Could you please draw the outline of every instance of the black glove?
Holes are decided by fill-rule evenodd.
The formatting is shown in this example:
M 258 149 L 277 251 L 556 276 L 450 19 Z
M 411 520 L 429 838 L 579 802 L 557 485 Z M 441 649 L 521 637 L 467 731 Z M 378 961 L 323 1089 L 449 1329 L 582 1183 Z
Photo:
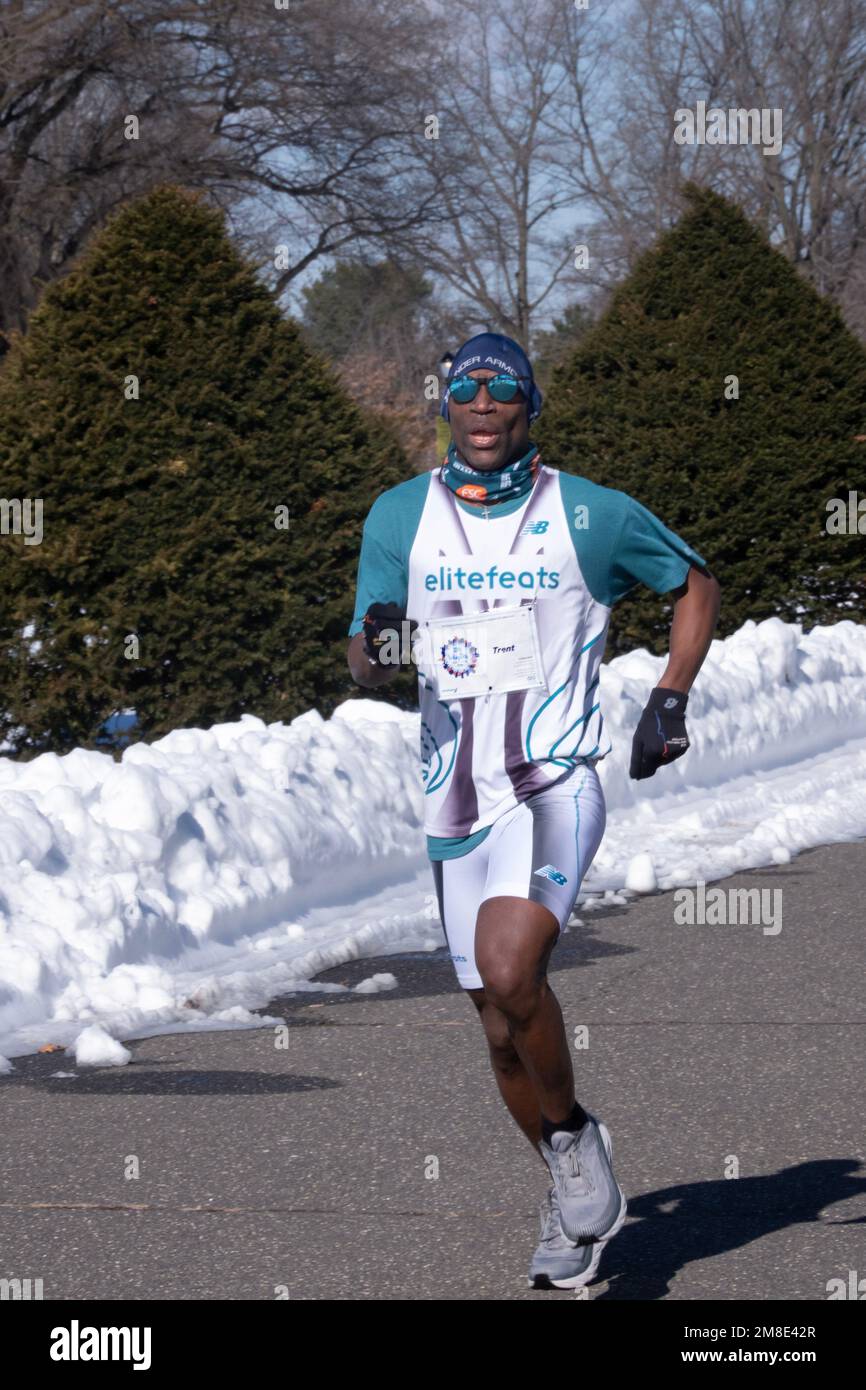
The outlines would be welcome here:
M 659 767 L 675 760 L 687 751 L 689 743 L 685 725 L 685 712 L 688 699 L 687 694 L 663 687 L 655 687 L 640 719 L 633 738 L 630 768 L 630 778 L 637 780 L 652 777 Z
M 393 603 L 374 603 L 369 606 L 363 620 L 364 648 L 372 664 L 392 665 L 392 662 L 383 663 L 381 659 L 382 652 L 394 639 L 396 633 L 402 659 L 403 653 L 403 630 L 401 625 L 406 615 L 398 605 Z M 418 626 L 414 620 L 410 620 L 409 638 Z M 401 664 L 409 664 L 401 660 Z

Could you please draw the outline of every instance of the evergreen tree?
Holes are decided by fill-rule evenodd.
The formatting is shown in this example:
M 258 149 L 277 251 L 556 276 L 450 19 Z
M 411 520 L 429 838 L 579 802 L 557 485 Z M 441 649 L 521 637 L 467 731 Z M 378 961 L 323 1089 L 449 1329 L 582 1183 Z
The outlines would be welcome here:
M 422 334 L 424 313 L 432 292 L 432 285 L 417 267 L 388 260 L 373 262 L 354 258 L 339 261 L 303 290 L 304 308 L 302 322 L 313 348 L 336 361 L 360 352 L 375 352 L 399 359 L 412 355 Z
M 554 370 L 570 356 L 579 342 L 587 333 L 593 322 L 591 311 L 582 304 L 575 302 L 567 306 L 560 317 L 554 318 L 553 327 L 533 333 L 532 348 L 533 372 L 543 390 L 547 390 Z
M 850 618 L 860 622 L 866 591 L 862 534 L 828 534 L 828 503 L 862 484 L 866 444 L 866 352 L 845 327 L 835 305 L 821 298 L 730 201 L 691 185 L 683 218 L 643 258 L 573 354 L 555 373 L 535 435 L 549 463 L 634 495 L 700 552 L 723 586 L 720 636 L 773 614 L 808 626 Z M 671 605 L 642 587 L 615 608 L 611 628 L 611 655 L 642 644 L 660 653 L 667 642 Z
M 352 403 L 325 362 L 311 352 L 226 236 L 221 215 L 191 193 L 165 186 L 122 210 L 102 231 L 74 271 L 48 289 L 25 338 L 16 341 L 0 375 L 0 476 L 5 499 L 43 499 L 44 537 L 38 545 L 12 533 L 0 537 L 0 637 L 6 657 L 0 680 L 0 733 L 23 755 L 95 744 L 108 715 L 130 706 L 139 713 L 139 736 L 154 738 L 175 727 L 234 720 L 247 710 L 267 720 L 287 720 L 314 706 L 324 715 L 357 690 L 346 667 L 346 644 L 363 519 L 375 496 L 410 472 L 391 433 Z M 408 699 L 409 684 L 403 677 L 391 699 Z

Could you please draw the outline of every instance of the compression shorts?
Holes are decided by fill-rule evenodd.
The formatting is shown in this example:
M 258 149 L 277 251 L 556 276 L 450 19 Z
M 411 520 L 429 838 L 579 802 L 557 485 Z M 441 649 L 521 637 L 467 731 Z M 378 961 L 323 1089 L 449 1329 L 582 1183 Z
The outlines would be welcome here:
M 606 815 L 604 797 L 598 773 L 593 764 L 578 764 L 561 778 L 530 796 L 495 821 L 486 837 L 469 852 L 458 857 L 431 862 L 441 918 L 459 983 L 465 989 L 481 988 L 483 983 L 476 967 L 474 941 L 478 909 L 483 901 L 496 896 L 522 897 L 546 906 L 558 920 L 560 933 L 570 915 L 582 881 L 598 849 L 604 831 Z

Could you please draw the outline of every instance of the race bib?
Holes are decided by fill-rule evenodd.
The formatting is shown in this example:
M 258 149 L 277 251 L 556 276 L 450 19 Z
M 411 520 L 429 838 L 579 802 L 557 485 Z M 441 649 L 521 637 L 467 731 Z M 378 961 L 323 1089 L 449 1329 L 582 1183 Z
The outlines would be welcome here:
M 433 620 L 423 626 L 420 666 L 435 687 L 439 700 L 470 698 L 519 690 L 546 687 L 541 661 L 534 603 L 511 608 L 495 608 L 486 613 Z

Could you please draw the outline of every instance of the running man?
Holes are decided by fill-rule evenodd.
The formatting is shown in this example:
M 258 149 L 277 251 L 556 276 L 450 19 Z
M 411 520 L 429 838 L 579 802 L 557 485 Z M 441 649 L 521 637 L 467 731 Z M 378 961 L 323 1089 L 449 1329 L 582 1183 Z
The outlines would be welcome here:
M 675 601 L 667 666 L 636 727 L 631 753 L 631 777 L 646 778 L 688 750 L 685 713 L 689 690 L 709 648 L 719 609 L 719 587 L 700 556 L 630 496 L 544 464 L 528 433 L 543 403 L 528 358 L 517 343 L 499 334 L 480 334 L 466 342 L 454 359 L 441 407 L 453 437 L 442 466 L 392 487 L 375 499 L 364 525 L 348 660 L 354 681 L 370 690 L 392 679 L 404 661 L 418 664 L 426 836 L 442 922 L 458 979 L 479 1012 L 502 1101 L 549 1169 L 552 1184 L 542 1205 L 541 1240 L 528 1272 L 533 1285 L 577 1288 L 594 1278 L 604 1245 L 625 1220 L 626 1202 L 613 1174 L 610 1137 L 605 1125 L 576 1101 L 571 1058 L 560 1007 L 547 979 L 548 962 L 603 835 L 606 809 L 596 764 L 611 750 L 599 701 L 599 674 L 612 606 L 640 582 Z

